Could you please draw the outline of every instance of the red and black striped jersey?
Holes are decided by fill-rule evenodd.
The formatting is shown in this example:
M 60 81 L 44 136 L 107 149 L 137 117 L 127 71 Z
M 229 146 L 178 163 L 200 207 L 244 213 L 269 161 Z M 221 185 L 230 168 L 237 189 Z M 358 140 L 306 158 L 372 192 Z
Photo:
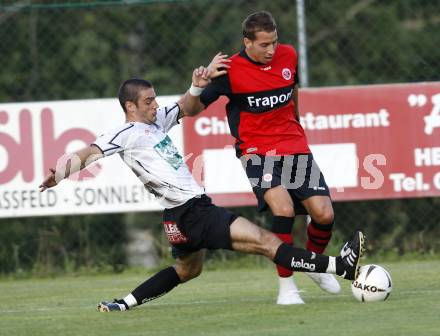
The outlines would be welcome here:
M 244 50 L 232 56 L 230 66 L 226 75 L 214 79 L 203 92 L 200 98 L 202 103 L 207 106 L 223 95 L 230 98 L 226 108 L 231 133 L 236 139 L 237 156 L 244 154 L 283 155 L 305 153 L 310 153 L 304 130 L 301 125 L 296 119 L 294 109 L 294 103 L 292 99 L 293 90 L 297 80 L 297 55 L 295 50 L 291 45 L 279 44 L 276 49 L 273 59 L 270 63 L 264 64 L 255 62 L 248 57 Z

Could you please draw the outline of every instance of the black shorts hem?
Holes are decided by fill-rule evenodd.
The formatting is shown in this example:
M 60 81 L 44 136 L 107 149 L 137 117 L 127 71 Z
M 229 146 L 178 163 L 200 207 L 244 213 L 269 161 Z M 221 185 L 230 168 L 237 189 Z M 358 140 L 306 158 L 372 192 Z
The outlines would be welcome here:
M 215 206 L 207 195 L 203 195 L 199 198 L 194 198 L 182 205 L 174 208 L 164 210 L 164 223 L 171 223 L 177 227 L 179 240 L 178 242 L 168 237 L 169 241 L 172 246 L 172 254 L 174 258 L 204 249 L 214 250 L 215 249 L 232 249 L 230 233 L 230 226 L 239 216 L 224 208 Z

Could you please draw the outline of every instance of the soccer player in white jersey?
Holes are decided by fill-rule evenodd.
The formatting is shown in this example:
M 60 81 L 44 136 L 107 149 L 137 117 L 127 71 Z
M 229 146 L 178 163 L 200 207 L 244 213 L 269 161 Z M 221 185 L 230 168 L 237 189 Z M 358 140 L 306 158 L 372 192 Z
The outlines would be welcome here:
M 264 255 L 277 264 L 292 270 L 303 272 L 332 273 L 349 280 L 356 279 L 359 271 L 359 260 L 364 249 L 364 235 L 358 230 L 352 240 L 344 245 L 339 256 L 331 257 L 307 251 L 284 243 L 272 233 L 223 208 L 215 206 L 193 178 L 181 155 L 177 151 L 167 133 L 182 117 L 201 113 L 199 96 L 212 77 L 221 74 L 220 67 L 228 67 L 224 56 L 218 54 L 213 60 L 209 69 L 204 67 L 196 68 L 193 73 L 191 87 L 179 101 L 169 106 L 159 108 L 153 86 L 148 81 L 139 79 L 129 79 L 122 84 L 119 91 L 119 100 L 126 116 L 125 124 L 97 138 L 94 143 L 74 153 L 61 157 L 56 169 L 52 169 L 40 185 L 40 192 L 55 186 L 62 180 L 100 158 L 117 153 L 139 178 L 148 190 L 158 197 L 164 208 L 163 219 L 164 229 L 172 248 L 172 254 L 176 261 L 174 265 L 160 271 L 137 287 L 126 296 L 112 302 L 100 302 L 97 307 L 99 312 L 124 311 L 162 296 L 178 285 L 196 277 L 201 273 L 205 250 L 219 248 Z

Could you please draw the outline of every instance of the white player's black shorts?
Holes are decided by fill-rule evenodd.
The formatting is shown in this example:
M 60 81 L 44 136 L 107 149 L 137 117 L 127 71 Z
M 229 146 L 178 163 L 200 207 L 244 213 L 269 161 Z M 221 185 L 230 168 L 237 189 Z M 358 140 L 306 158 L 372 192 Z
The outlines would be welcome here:
M 172 254 L 174 258 L 177 258 L 204 248 L 209 249 L 231 249 L 230 226 L 238 216 L 224 208 L 214 205 L 209 197 L 204 195 L 189 200 L 184 204 L 174 208 L 164 210 L 163 217 L 163 222 L 165 233 L 172 247 Z
M 331 196 L 323 175 L 313 158 L 313 154 L 303 154 L 279 156 L 267 156 L 254 154 L 240 157 L 241 161 L 258 201 L 258 210 L 262 211 L 268 208 L 264 198 L 265 192 L 272 188 L 282 185 L 287 189 L 293 201 L 295 209 L 295 214 L 308 214 L 300 202 L 312 196 L 318 195 Z

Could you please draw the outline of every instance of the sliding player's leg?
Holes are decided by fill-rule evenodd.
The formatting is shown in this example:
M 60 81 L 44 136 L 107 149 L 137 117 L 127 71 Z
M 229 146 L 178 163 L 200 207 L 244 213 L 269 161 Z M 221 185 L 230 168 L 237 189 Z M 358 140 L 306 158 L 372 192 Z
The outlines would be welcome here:
M 230 226 L 231 240 L 232 249 L 241 252 L 265 255 L 279 265 L 292 270 L 302 272 L 327 273 L 336 274 L 348 280 L 353 280 L 358 276 L 359 268 L 359 261 L 364 249 L 364 234 L 358 230 L 351 241 L 346 243 L 342 248 L 340 256 L 334 257 L 323 255 L 300 248 L 294 247 L 284 243 L 272 233 L 259 227 L 246 219 L 242 217 L 238 217 Z
M 190 253 L 185 253 L 173 247 L 173 256 L 177 257 L 175 265 L 166 268 L 160 271 L 135 288 L 132 292 L 122 299 L 116 299 L 112 302 L 103 301 L 98 304 L 98 311 L 102 312 L 119 311 L 123 311 L 142 304 L 151 301 L 164 295 L 180 284 L 188 281 L 198 276 L 202 272 L 204 256 L 204 251 L 202 250 Z

